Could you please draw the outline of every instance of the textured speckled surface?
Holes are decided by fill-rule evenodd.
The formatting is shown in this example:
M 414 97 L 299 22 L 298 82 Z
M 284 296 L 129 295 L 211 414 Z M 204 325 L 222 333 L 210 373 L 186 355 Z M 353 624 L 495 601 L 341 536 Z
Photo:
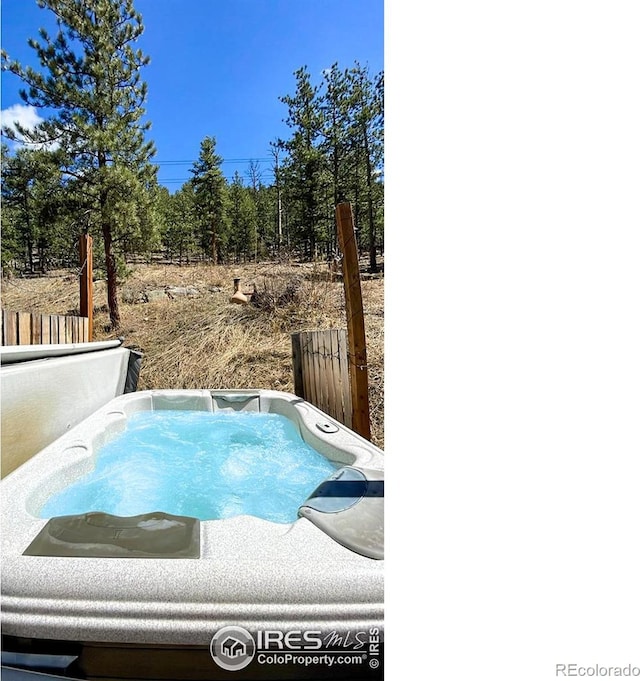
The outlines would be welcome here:
M 384 456 L 382 451 L 301 399 L 284 392 L 254 390 L 222 391 L 194 390 L 134 392 L 114 399 L 4 479 L 2 484 L 2 629 L 5 634 L 37 638 L 134 643 L 208 645 L 215 630 L 231 624 L 253 630 L 264 626 L 282 630 L 319 628 L 324 630 L 383 627 L 383 560 L 369 559 L 344 547 L 303 517 L 290 524 L 276 524 L 250 516 L 200 522 L 201 559 L 70 558 L 21 555 L 47 521 L 36 516 L 45 499 L 92 468 L 95 449 L 124 428 L 128 414 L 144 409 L 244 409 L 280 413 L 296 422 L 305 441 L 335 462 L 384 472 Z M 328 434 L 316 424 L 334 423 L 339 429 Z

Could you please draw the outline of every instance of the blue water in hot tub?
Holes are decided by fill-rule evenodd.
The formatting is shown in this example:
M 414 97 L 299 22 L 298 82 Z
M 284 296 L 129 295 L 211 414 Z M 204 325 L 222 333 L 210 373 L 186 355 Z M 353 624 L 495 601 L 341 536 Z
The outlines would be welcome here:
M 99 450 L 94 470 L 49 499 L 39 512 L 42 518 L 99 511 L 121 516 L 127 516 L 156 511 L 195 517 L 201 520 L 221 519 L 243 514 L 253 515 L 273 522 L 288 523 L 297 519 L 297 509 L 322 480 L 335 471 L 337 467 L 303 441 L 295 424 L 281 415 L 255 412 L 213 412 L 160 410 L 139 412 L 129 417 L 126 429 Z

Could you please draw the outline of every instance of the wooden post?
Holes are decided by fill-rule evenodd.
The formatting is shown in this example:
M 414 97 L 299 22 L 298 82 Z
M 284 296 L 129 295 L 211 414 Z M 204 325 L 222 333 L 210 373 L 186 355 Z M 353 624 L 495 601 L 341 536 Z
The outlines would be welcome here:
M 81 234 L 79 244 L 79 252 L 81 268 L 80 281 L 80 316 L 88 318 L 88 335 L 87 340 L 92 342 L 93 328 L 93 287 L 92 274 L 93 270 L 92 261 L 92 237 L 87 234 Z
M 364 319 L 357 247 L 355 236 L 352 211 L 350 203 L 339 203 L 336 208 L 336 216 L 340 246 L 343 254 L 342 266 L 345 295 L 349 352 L 348 353 L 351 395 L 352 399 L 352 428 L 359 434 L 369 440 L 371 439 L 368 388 L 368 376 Z
M 294 379 L 294 391 L 295 395 L 304 399 L 303 371 L 302 366 L 302 354 L 300 332 L 292 334 L 291 333 L 292 347 L 293 379 Z

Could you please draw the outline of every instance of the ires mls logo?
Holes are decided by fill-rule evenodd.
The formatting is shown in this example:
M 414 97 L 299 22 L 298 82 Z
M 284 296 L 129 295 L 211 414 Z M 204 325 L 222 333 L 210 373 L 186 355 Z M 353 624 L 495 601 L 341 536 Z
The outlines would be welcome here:
M 226 626 L 219 630 L 213 637 L 210 644 L 210 651 L 213 661 L 221 668 L 228 671 L 239 671 L 246 667 L 253 661 L 259 665 L 302 666 L 312 669 L 321 666 L 331 667 L 363 665 L 367 664 L 372 669 L 377 669 L 381 663 L 381 637 L 379 628 L 373 628 L 368 631 L 344 632 L 333 631 L 323 637 L 322 632 L 317 630 L 302 631 L 297 629 L 285 631 L 269 629 L 255 631 L 253 635 L 241 626 Z
M 228 626 L 219 630 L 212 639 L 210 645 L 210 652 L 213 659 L 219 667 L 228 671 L 238 671 L 248 666 L 255 656 L 256 648 L 254 640 L 250 633 L 244 628 L 236 626 Z
M 238 671 L 248 666 L 255 656 L 257 650 L 317 650 L 322 647 L 321 632 L 309 632 L 293 631 L 285 632 L 274 630 L 257 631 L 257 644 L 250 632 L 240 626 L 226 626 L 218 631 L 211 640 L 210 647 L 211 656 L 218 666 L 229 671 Z

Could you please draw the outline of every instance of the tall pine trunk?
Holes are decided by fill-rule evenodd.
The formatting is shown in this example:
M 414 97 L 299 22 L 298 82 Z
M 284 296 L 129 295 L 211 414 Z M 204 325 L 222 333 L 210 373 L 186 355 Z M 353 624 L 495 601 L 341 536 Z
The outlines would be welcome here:
M 218 264 L 218 247 L 216 235 L 216 231 L 215 222 L 212 222 L 211 228 L 212 232 L 212 263 L 214 266 Z
M 107 299 L 112 330 L 117 330 L 120 326 L 120 318 L 117 294 L 117 268 L 115 256 L 112 250 L 112 240 L 111 229 L 108 224 L 103 222 L 102 228 L 104 244 L 107 278 Z
M 372 175 L 373 175 L 367 135 L 365 129 L 363 137 L 364 141 L 367 173 L 367 210 L 369 226 L 369 250 L 370 272 L 374 273 L 378 272 L 376 253 L 376 249 L 375 228 L 374 221 Z
M 107 214 L 107 195 L 104 189 L 100 193 L 100 216 L 104 245 L 107 279 L 107 300 L 112 330 L 117 330 L 120 326 L 120 318 L 117 294 L 117 266 L 115 256 L 113 252 L 112 243 L 113 242 L 111 226 Z M 101 165 L 105 163 L 100 154 L 99 162 Z

